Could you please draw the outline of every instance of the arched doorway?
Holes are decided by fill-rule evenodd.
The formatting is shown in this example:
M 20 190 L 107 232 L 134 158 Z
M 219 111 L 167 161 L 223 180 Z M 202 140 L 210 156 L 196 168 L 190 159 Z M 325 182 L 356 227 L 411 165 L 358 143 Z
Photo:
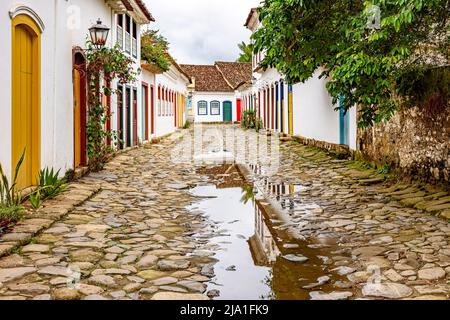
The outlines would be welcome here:
M 41 89 L 40 85 L 41 43 L 41 30 L 34 20 L 28 15 L 21 14 L 16 16 L 12 20 L 12 154 L 12 165 L 13 171 L 24 152 L 24 160 L 17 181 L 17 189 L 23 189 L 29 187 L 37 183 L 37 178 L 40 168 L 40 93 Z
M 86 119 L 87 115 L 86 96 L 86 59 L 81 49 L 75 48 L 73 56 L 73 83 L 74 105 L 74 166 L 75 168 L 87 165 L 87 156 L 86 147 L 87 143 L 86 136 Z

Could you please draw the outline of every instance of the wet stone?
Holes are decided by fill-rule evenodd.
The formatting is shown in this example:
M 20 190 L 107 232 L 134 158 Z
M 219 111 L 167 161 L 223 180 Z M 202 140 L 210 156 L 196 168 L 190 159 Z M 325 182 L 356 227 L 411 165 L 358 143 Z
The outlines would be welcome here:
M 409 287 L 405 285 L 396 283 L 369 283 L 364 286 L 362 290 L 362 294 L 366 296 L 381 297 L 395 299 L 405 298 L 409 296 L 413 293 L 413 290 Z
M 189 267 L 190 263 L 189 261 L 183 260 L 162 260 L 158 262 L 157 265 L 159 269 L 164 271 L 171 270 L 175 270 L 186 269 Z
M 308 261 L 310 259 L 306 257 L 299 254 L 289 254 L 284 256 L 283 257 L 283 258 L 291 262 L 298 263 L 304 263 Z
M 329 293 L 325 293 L 320 291 L 312 291 L 314 292 L 310 292 L 311 301 L 312 300 L 346 300 L 352 296 L 353 296 L 353 293 L 348 291 L 344 292 L 339 292 L 337 291 Z

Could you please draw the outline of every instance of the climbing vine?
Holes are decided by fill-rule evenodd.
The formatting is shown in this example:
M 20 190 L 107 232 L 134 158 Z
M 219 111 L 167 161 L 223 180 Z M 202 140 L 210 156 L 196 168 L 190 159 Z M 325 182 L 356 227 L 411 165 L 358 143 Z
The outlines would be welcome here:
M 108 106 L 104 104 L 104 97 L 107 97 L 114 93 L 111 86 L 112 80 L 117 79 L 119 83 L 124 84 L 135 81 L 137 74 L 133 67 L 133 60 L 122 53 L 118 46 L 112 48 L 104 47 L 100 49 L 96 49 L 91 42 L 87 42 L 87 72 L 88 94 L 87 146 L 89 161 L 89 166 L 91 170 L 98 171 L 102 169 L 105 163 L 115 149 L 107 141 L 117 141 L 117 135 L 115 131 L 107 130 L 107 123 L 111 116 Z

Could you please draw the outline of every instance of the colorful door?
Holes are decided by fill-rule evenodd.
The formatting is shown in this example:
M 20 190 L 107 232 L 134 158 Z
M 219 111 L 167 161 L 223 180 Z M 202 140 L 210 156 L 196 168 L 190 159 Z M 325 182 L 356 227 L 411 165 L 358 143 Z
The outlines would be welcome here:
M 339 109 L 339 113 L 340 117 L 339 116 L 340 126 L 340 144 L 345 145 L 349 145 L 349 112 L 342 109 Z M 340 106 L 342 106 L 342 102 L 340 102 Z
M 273 131 L 274 127 L 274 118 L 275 104 L 274 89 L 273 85 L 270 90 L 271 100 L 271 128 Z
M 142 112 L 143 118 L 142 125 L 142 136 L 145 141 L 148 141 L 149 137 L 148 133 L 149 123 L 148 98 L 149 100 L 148 87 L 146 84 L 143 84 L 142 89 Z
M 279 85 L 280 84 L 276 83 L 275 88 L 276 101 L 275 106 L 275 129 L 278 130 L 279 128 L 279 93 Z
M 133 146 L 136 146 L 137 144 L 138 131 L 137 124 L 137 114 L 138 110 L 137 101 L 137 90 L 135 87 L 133 90 L 133 132 L 132 142 L 133 140 Z
M 132 142 L 131 137 L 131 121 L 132 123 L 131 114 L 131 90 L 130 88 L 126 88 L 125 100 L 126 106 L 126 132 L 126 147 L 130 147 Z
M 223 121 L 226 122 L 232 122 L 232 104 L 230 101 L 226 101 L 224 102 L 223 103 Z
M 284 83 L 282 80 L 280 83 L 280 102 L 281 106 L 280 110 L 281 114 L 281 124 L 280 129 L 283 134 L 284 132 L 284 126 L 285 128 L 284 121 L 285 121 L 284 116 Z
M 241 109 L 242 107 L 241 102 L 242 104 L 241 99 L 237 99 L 236 104 L 237 102 L 237 121 L 240 122 L 241 120 L 241 115 L 242 111 Z
M 87 144 L 86 137 L 86 81 L 85 60 L 82 54 L 78 53 L 75 56 L 75 63 L 73 72 L 74 98 L 74 164 L 75 168 L 87 165 L 86 144 Z
M 155 101 L 154 97 L 155 91 L 154 93 L 154 88 L 155 87 L 151 86 L 150 94 L 151 98 L 150 97 L 151 103 L 151 123 L 151 134 L 154 134 L 155 132 L 155 125 L 154 121 L 155 117 Z
M 118 101 L 118 112 L 117 116 L 118 124 L 118 132 L 119 144 L 119 148 L 122 149 L 124 148 L 124 99 L 123 88 L 120 84 L 118 87 L 117 97 Z
M 289 84 L 288 87 L 288 115 L 289 133 L 291 135 L 293 135 L 293 90 L 292 85 Z
M 40 32 L 39 28 L 36 24 L 30 17 L 23 15 L 19 15 L 13 19 L 12 26 L 12 142 L 12 169 L 14 170 L 23 153 L 25 154 L 23 162 L 17 180 L 17 188 L 22 189 L 36 184 L 38 175 L 40 168 Z

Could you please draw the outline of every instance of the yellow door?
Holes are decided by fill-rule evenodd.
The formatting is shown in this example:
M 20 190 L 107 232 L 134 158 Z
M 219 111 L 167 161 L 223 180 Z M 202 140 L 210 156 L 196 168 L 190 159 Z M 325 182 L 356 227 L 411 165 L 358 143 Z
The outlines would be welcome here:
M 40 153 L 40 131 L 39 127 L 40 121 L 40 56 L 39 30 L 33 20 L 29 17 L 20 15 L 13 19 L 12 32 L 12 47 L 13 53 L 12 66 L 12 166 L 14 170 L 23 152 L 25 151 L 24 161 L 20 170 L 17 182 L 17 188 L 22 189 L 30 186 L 36 184 L 40 167 L 39 163 Z
M 75 169 L 81 165 L 81 93 L 80 88 L 81 78 L 80 71 L 74 68 L 74 139 Z

